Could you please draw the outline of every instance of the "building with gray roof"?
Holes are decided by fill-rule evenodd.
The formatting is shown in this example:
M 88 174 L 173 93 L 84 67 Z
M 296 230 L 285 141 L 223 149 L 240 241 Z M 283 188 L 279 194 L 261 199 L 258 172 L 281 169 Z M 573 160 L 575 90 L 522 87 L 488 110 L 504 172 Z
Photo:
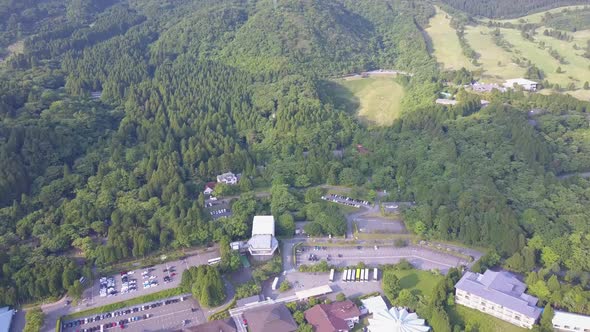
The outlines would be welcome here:
M 8 307 L 4 307 L 0 308 L 0 332 L 6 332 L 10 331 L 11 322 L 15 312 Z
M 488 269 L 484 274 L 466 272 L 460 280 L 455 286 L 456 292 L 456 303 L 481 311 L 518 326 L 531 329 L 541 314 L 542 309 L 536 306 L 538 299 L 525 293 L 526 285 L 517 279 L 513 274 L 503 271 L 496 272 Z

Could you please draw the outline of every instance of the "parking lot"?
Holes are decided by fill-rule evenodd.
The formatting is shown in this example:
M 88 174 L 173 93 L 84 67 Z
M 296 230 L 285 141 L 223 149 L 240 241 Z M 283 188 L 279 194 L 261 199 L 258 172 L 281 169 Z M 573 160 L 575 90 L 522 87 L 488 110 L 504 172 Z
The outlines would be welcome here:
M 95 284 L 84 292 L 83 299 L 80 306 L 73 311 L 85 310 L 89 307 L 101 306 L 121 301 L 175 287 L 179 285 L 182 272 L 190 266 L 194 266 L 207 264 L 209 259 L 220 257 L 219 251 L 215 249 L 211 249 L 211 251 L 205 252 L 198 255 L 190 256 L 185 259 L 156 265 L 152 267 L 130 271 L 121 271 L 126 273 L 127 287 L 125 288 L 124 276 L 120 274 L 112 276 L 102 276 L 96 280 Z M 110 295 L 101 296 L 101 288 L 104 289 L 101 278 L 110 277 L 114 278 L 114 287 L 115 293 Z M 135 279 L 135 283 L 131 282 Z
M 329 194 L 325 196 L 320 197 L 324 200 L 341 204 L 357 208 L 364 207 L 369 207 L 373 205 L 368 202 L 369 201 L 354 199 L 346 196 L 334 194 Z
M 424 270 L 439 269 L 442 273 L 446 273 L 449 268 L 461 265 L 467 265 L 467 262 L 455 256 L 416 246 L 410 246 L 401 248 L 390 246 L 365 246 L 343 247 L 330 247 L 302 246 L 303 251 L 296 253 L 298 265 L 304 264 L 308 265 L 315 264 L 323 260 L 327 261 L 331 265 L 342 267 L 352 266 L 361 262 L 365 263 L 368 267 L 376 267 L 382 264 L 391 264 L 398 263 L 402 258 L 409 262 L 416 268 Z
M 228 200 L 215 200 L 207 199 L 205 203 L 207 210 L 211 216 L 214 220 L 231 217 L 232 213 L 230 209 Z
M 194 326 L 206 322 L 206 318 L 198 306 L 197 302 L 190 296 L 179 296 L 129 307 L 113 311 L 91 316 L 63 322 L 62 331 L 68 332 L 73 331 L 88 332 L 101 331 L 101 326 L 104 331 L 123 329 L 131 331 L 165 331 L 185 327 Z

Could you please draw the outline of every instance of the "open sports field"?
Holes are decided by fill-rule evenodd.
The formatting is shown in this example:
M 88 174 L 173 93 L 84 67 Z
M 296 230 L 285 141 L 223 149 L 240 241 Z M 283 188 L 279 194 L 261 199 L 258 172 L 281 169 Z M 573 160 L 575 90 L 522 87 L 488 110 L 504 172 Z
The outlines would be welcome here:
M 356 112 L 361 120 L 369 124 L 381 126 L 386 126 L 391 125 L 401 112 L 401 101 L 404 95 L 404 90 L 402 86 L 395 82 L 392 77 L 370 77 L 366 78 L 360 78 L 340 79 L 327 85 L 330 93 L 338 105 L 352 112 Z
M 439 8 L 437 6 L 436 10 L 436 14 L 429 22 L 429 27 L 425 30 L 429 37 L 429 45 L 432 52 L 438 62 L 442 63 L 445 69 L 458 69 L 465 68 L 473 70 L 474 68 L 469 59 L 464 55 L 455 30 L 450 25 L 450 16 Z

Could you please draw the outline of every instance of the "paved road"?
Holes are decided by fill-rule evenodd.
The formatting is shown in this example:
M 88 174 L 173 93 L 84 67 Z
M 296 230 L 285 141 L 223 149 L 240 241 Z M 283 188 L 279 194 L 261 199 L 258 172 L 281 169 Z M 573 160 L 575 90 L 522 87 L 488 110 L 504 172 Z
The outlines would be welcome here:
M 155 265 L 152 273 L 158 278 L 159 286 L 146 289 L 143 288 L 141 275 L 142 269 L 135 270 L 134 276 L 138 282 L 138 291 L 109 297 L 99 297 L 99 278 L 94 282 L 93 286 L 84 292 L 83 298 L 78 306 L 73 307 L 65 305 L 66 301 L 65 297 L 59 301 L 54 303 L 43 305 L 42 309 L 46 315 L 45 321 L 41 331 L 44 332 L 54 331 L 56 322 L 58 318 L 67 314 L 126 300 L 140 296 L 179 286 L 181 273 L 190 266 L 195 266 L 207 264 L 208 259 L 219 257 L 219 250 L 214 248 L 209 248 L 210 251 L 204 252 L 197 255 L 188 256 L 185 260 L 176 261 Z M 172 281 L 168 283 L 163 283 L 163 276 L 169 274 L 162 271 L 171 266 L 175 266 L 176 276 L 172 277 Z M 121 283 L 121 279 L 120 275 L 115 275 L 116 285 L 116 289 L 120 291 Z
M 376 250 L 374 246 L 368 246 L 360 247 L 353 246 L 349 247 L 326 247 L 326 250 L 313 250 L 313 247 L 305 247 L 305 251 L 298 255 L 298 263 L 310 265 L 316 264 L 322 260 L 326 260 L 329 254 L 330 258 L 329 264 L 339 267 L 353 266 L 361 262 L 365 263 L 369 267 L 376 267 L 379 265 L 398 263 L 401 259 L 407 259 L 415 268 L 426 270 L 439 269 L 442 273 L 446 273 L 449 268 L 467 264 L 468 262 L 455 256 L 423 247 L 417 246 L 411 246 L 400 248 L 389 246 L 378 246 Z M 311 253 L 318 258 L 318 261 L 310 261 L 308 258 Z

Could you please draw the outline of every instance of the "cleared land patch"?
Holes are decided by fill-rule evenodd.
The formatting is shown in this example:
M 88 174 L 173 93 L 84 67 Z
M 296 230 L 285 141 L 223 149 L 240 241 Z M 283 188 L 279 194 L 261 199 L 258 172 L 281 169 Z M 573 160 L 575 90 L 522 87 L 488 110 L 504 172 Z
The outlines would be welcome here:
M 450 26 L 450 16 L 445 12 L 438 8 L 436 10 L 436 14 L 429 22 L 429 27 L 425 29 L 430 39 L 430 47 L 438 62 L 442 63 L 445 69 L 453 69 L 457 70 L 463 67 L 471 70 L 475 69 L 468 58 L 463 54 L 459 39 L 456 34 L 456 30 Z
M 465 30 L 465 37 L 470 46 L 479 54 L 478 62 L 481 64 L 480 68 L 484 81 L 495 82 L 501 82 L 509 78 L 522 77 L 526 70 L 513 62 L 513 57 L 518 55 L 508 52 L 495 44 L 492 38 L 491 30 L 483 26 L 467 26 Z
M 399 280 L 401 288 L 405 289 L 409 289 L 413 293 L 417 293 L 427 297 L 431 297 L 435 287 L 439 281 L 443 279 L 443 277 L 439 275 L 436 275 L 428 271 L 417 270 L 415 269 L 408 270 L 402 270 L 394 271 L 394 273 Z
M 401 101 L 404 95 L 404 88 L 391 77 L 367 77 L 369 78 L 341 79 L 327 83 L 328 92 L 332 97 L 337 106 L 342 107 L 349 111 L 357 113 L 359 118 L 367 123 L 382 126 L 387 126 L 392 124 L 395 119 L 399 117 L 401 110 Z
M 544 15 L 549 12 L 553 14 L 562 12 L 565 9 L 574 10 L 578 9 L 582 9 L 589 6 L 579 5 L 575 5 L 571 6 L 567 6 L 556 8 L 549 10 L 532 14 L 518 18 L 513 19 L 499 20 L 495 20 L 485 19 L 484 22 L 491 21 L 505 23 L 509 23 L 518 24 L 522 21 L 529 23 L 540 23 Z

